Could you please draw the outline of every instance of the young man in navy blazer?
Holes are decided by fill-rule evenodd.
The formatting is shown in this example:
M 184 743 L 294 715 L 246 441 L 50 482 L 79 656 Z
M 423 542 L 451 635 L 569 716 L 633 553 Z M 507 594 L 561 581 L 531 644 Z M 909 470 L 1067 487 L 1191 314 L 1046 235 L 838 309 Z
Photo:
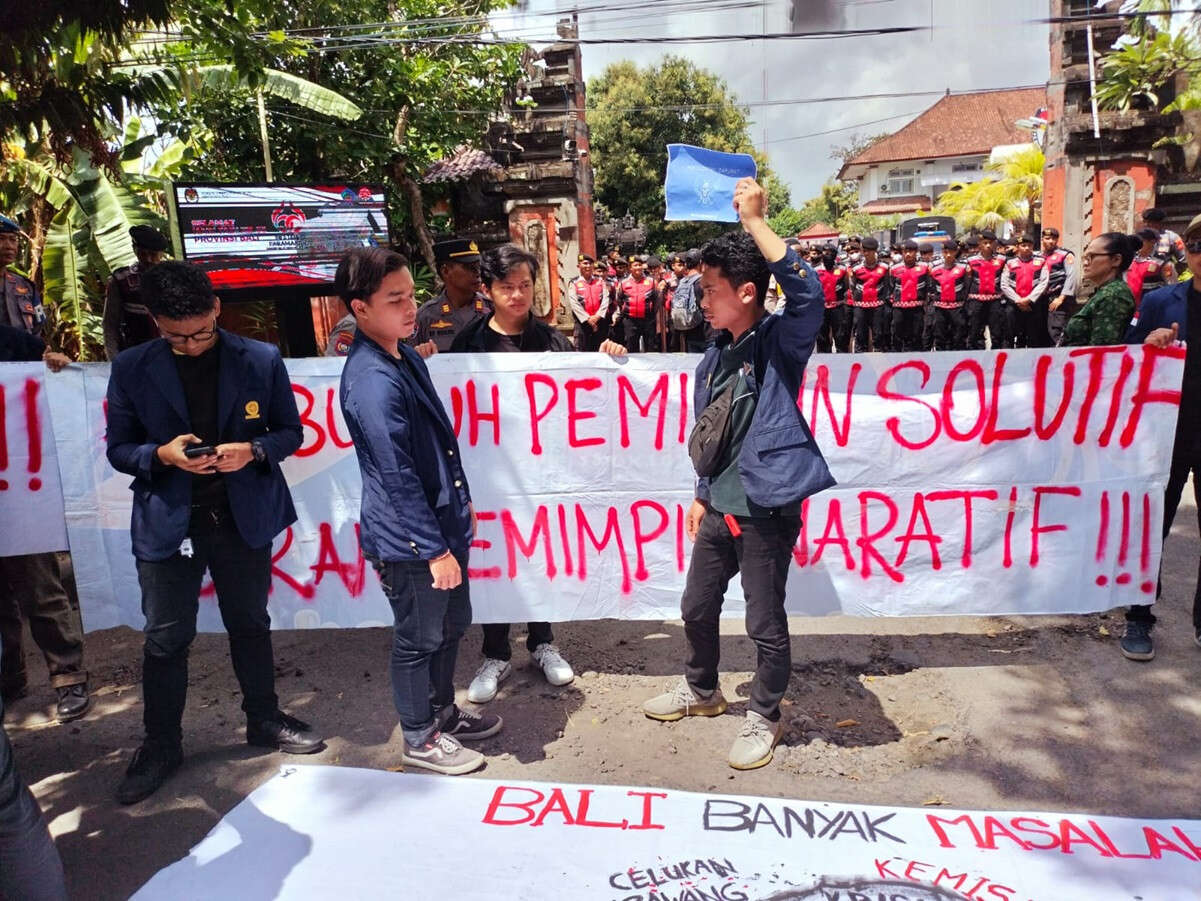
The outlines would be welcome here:
M 163 337 L 124 351 L 113 361 L 107 395 L 107 456 L 114 469 L 133 476 L 132 543 L 146 617 L 143 680 L 145 738 L 118 789 L 118 801 L 132 804 L 152 794 L 182 761 L 182 717 L 186 698 L 188 649 L 195 636 L 199 593 L 205 570 L 211 574 L 229 641 L 232 664 L 242 691 L 248 743 L 294 753 L 314 753 L 325 746 L 306 723 L 280 712 L 274 688 L 274 665 L 267 600 L 271 579 L 272 540 L 297 518 L 279 462 L 300 448 L 302 429 L 288 375 L 277 348 L 218 329 L 220 303 L 205 272 L 190 263 L 164 262 L 144 274 L 142 295 Z
M 1127 343 L 1144 343 L 1164 348 L 1183 340 L 1187 348 L 1181 391 L 1181 399 L 1164 502 L 1163 539 L 1168 537 L 1185 486 L 1192 475 L 1194 498 L 1198 503 L 1198 517 L 1201 524 L 1201 341 L 1189 342 L 1190 319 L 1193 332 L 1201 331 L 1201 217 L 1201 213 L 1192 219 L 1184 233 L 1183 246 L 1190 278 L 1154 290 L 1144 297 L 1136 320 L 1125 335 Z M 1149 661 L 1155 656 L 1151 630 L 1156 620 L 1151 605 L 1133 605 L 1126 612 L 1126 630 L 1120 644 L 1122 654 L 1130 660 Z M 1192 612 L 1195 643 L 1201 648 L 1201 564 L 1199 560 L 1198 578 L 1195 584 Z M 1157 583 L 1156 598 L 1161 597 L 1162 580 Z
M 395 615 L 390 664 L 393 698 L 403 732 L 402 764 L 450 775 L 467 773 L 484 765 L 484 756 L 459 744 L 463 740 L 481 740 L 500 732 L 503 720 L 494 714 L 476 714 L 456 706 L 453 679 L 459 643 L 471 619 L 467 563 L 475 528 L 475 515 L 455 433 L 420 354 L 405 344 L 417 324 L 414 283 L 405 257 L 383 248 L 354 248 L 342 258 L 335 277 L 335 289 L 356 319 L 356 333 L 344 365 L 340 389 L 341 407 L 356 451 L 362 479 L 360 538 L 363 553 L 379 574 L 383 590 Z
M 736 186 L 734 201 L 744 231 L 724 234 L 702 248 L 701 306 L 706 322 L 720 334 L 697 366 L 694 405 L 698 417 L 714 397 L 734 386 L 727 442 L 711 478 L 700 478 L 684 525 L 694 545 L 681 604 L 688 651 L 684 677 L 670 690 L 645 702 L 642 709 L 649 718 L 670 722 L 691 715 L 718 716 L 728 707 L 718 684 L 719 620 L 728 580 L 740 572 L 746 608 L 746 630 L 757 649 L 757 664 L 744 723 L 727 758 L 735 769 L 751 769 L 769 763 L 782 729 L 780 706 L 791 672 L 790 634 L 784 605 L 786 580 L 800 526 L 800 502 L 835 483 L 796 403 L 802 376 L 824 318 L 824 297 L 818 275 L 765 223 L 767 196 L 754 179 L 744 178 Z M 784 309 L 768 315 L 763 301 L 773 274 L 784 297 Z

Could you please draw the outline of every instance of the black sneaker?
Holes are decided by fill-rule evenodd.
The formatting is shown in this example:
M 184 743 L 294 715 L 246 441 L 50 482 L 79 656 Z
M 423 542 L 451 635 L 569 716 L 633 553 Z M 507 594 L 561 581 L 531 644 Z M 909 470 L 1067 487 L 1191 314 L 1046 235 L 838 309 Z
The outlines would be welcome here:
M 122 804 L 134 804 L 148 797 L 158 789 L 172 772 L 178 768 L 182 761 L 182 752 L 179 747 L 169 748 L 147 740 L 135 753 L 123 779 L 117 790 L 117 800 Z
M 452 713 L 443 725 L 441 730 L 443 734 L 450 735 L 461 741 L 483 740 L 497 734 L 503 726 L 503 721 L 500 716 L 489 713 L 476 713 L 464 710 L 455 706 Z
M 309 724 L 279 711 L 274 719 L 248 721 L 246 729 L 246 739 L 248 744 L 270 748 L 293 754 L 309 754 L 319 752 L 325 748 L 325 742 L 315 735 L 310 735 L 312 728 Z
M 1124 635 L 1120 642 L 1121 653 L 1128 659 L 1139 661 L 1148 661 L 1154 658 L 1155 654 L 1151 633 L 1152 624 L 1138 621 L 1128 621 Z
M 56 707 L 56 715 L 58 723 L 65 723 L 82 717 L 90 705 L 90 698 L 86 684 L 81 683 L 57 688 L 58 701 Z

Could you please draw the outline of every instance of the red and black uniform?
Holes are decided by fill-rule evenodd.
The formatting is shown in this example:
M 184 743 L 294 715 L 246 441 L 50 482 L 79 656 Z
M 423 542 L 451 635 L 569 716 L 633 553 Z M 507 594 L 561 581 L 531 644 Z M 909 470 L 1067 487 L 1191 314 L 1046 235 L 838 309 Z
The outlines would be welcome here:
M 965 306 L 972 279 L 972 271 L 966 263 L 956 262 L 954 266 L 934 269 L 931 274 L 935 286 L 932 293 L 934 313 L 934 350 L 966 350 L 967 328 Z
M 988 328 L 992 346 L 998 348 L 1010 346 L 1012 333 L 1012 304 L 1006 303 L 1000 290 L 1000 282 L 1006 259 L 1003 255 L 995 254 L 987 259 L 979 254 L 966 261 L 972 273 L 966 309 L 968 327 L 968 349 L 981 350 L 985 348 L 984 329 Z
M 576 350 L 590 352 L 597 351 L 609 334 L 609 301 L 611 293 L 606 279 L 594 274 L 590 280 L 579 276 L 571 282 L 569 293 L 569 305 L 575 321 L 575 334 Z M 594 327 L 589 321 L 594 316 L 599 317 Z
M 1044 264 L 1049 279 L 1046 294 L 1049 304 L 1062 296 L 1064 300 L 1058 308 L 1048 312 L 1048 330 L 1050 339 L 1054 345 L 1058 344 L 1068 319 L 1075 311 L 1075 297 L 1078 278 L 1074 254 L 1068 250 L 1057 247 L 1044 256 Z
M 891 298 L 892 312 L 892 350 L 914 352 L 922 350 L 922 334 L 926 302 L 933 290 L 930 266 L 922 261 L 910 266 L 903 263 L 892 266 L 890 271 L 892 284 Z
M 1164 264 L 1154 256 L 1144 256 L 1140 254 L 1135 256 L 1125 275 L 1125 279 L 1134 296 L 1136 314 L 1140 306 L 1142 297 L 1146 290 L 1164 284 Z
M 878 258 L 875 265 L 870 267 L 863 261 L 851 271 L 850 281 L 853 315 L 854 351 L 859 352 L 867 351 L 869 347 L 878 351 L 888 351 L 889 319 L 890 310 L 887 304 L 892 288 L 889 264 Z
M 815 271 L 819 278 L 823 292 L 825 312 L 822 327 L 817 337 L 817 352 L 829 353 L 833 347 L 840 353 L 847 353 L 850 349 L 851 324 L 852 310 L 848 303 L 849 271 L 845 266 L 837 263 L 830 268 L 821 263 L 816 266 Z
M 1002 275 L 1001 290 L 1006 299 L 1014 303 L 1012 340 L 1013 346 L 1027 348 L 1043 348 L 1051 345 L 1047 323 L 1049 299 L 1046 295 L 1049 278 L 1044 259 L 1035 253 L 1029 260 L 1023 260 L 1020 255 L 1007 261 Z M 1028 309 L 1021 308 L 1023 303 L 1028 305 Z
M 658 307 L 661 303 L 661 297 L 654 279 L 648 275 L 636 280 L 632 275 L 620 283 L 617 296 L 621 319 L 624 324 L 624 344 L 629 352 L 655 352 L 660 350 L 656 332 Z

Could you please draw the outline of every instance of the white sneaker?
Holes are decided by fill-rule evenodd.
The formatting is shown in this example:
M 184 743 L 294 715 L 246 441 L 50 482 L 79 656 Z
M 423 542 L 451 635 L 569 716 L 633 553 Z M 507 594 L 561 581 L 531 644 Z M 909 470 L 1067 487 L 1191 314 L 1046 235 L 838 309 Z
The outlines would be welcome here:
M 562 686 L 571 683 L 574 678 L 574 671 L 555 646 L 548 643 L 544 643 L 537 646 L 532 653 L 532 657 L 541 668 L 549 683 L 554 686 Z
M 732 746 L 728 761 L 731 767 L 741 770 L 752 769 L 763 766 L 771 761 L 774 747 L 781 737 L 783 719 L 774 723 L 754 711 L 748 711 L 744 722 Z
M 507 661 L 490 658 L 486 658 L 468 687 L 467 698 L 470 702 L 480 704 L 489 702 L 496 696 L 500 682 L 509 677 L 512 672 L 511 664 Z

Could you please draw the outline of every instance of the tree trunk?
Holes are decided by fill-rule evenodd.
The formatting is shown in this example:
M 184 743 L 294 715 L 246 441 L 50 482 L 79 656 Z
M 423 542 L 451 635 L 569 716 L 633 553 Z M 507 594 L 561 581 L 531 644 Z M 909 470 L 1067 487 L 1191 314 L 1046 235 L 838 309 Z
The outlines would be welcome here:
M 419 185 L 405 170 L 403 159 L 397 159 L 393 164 L 393 176 L 408 196 L 411 220 L 421 253 L 432 273 L 437 272 L 434 255 L 432 233 L 425 218 L 423 200 Z

